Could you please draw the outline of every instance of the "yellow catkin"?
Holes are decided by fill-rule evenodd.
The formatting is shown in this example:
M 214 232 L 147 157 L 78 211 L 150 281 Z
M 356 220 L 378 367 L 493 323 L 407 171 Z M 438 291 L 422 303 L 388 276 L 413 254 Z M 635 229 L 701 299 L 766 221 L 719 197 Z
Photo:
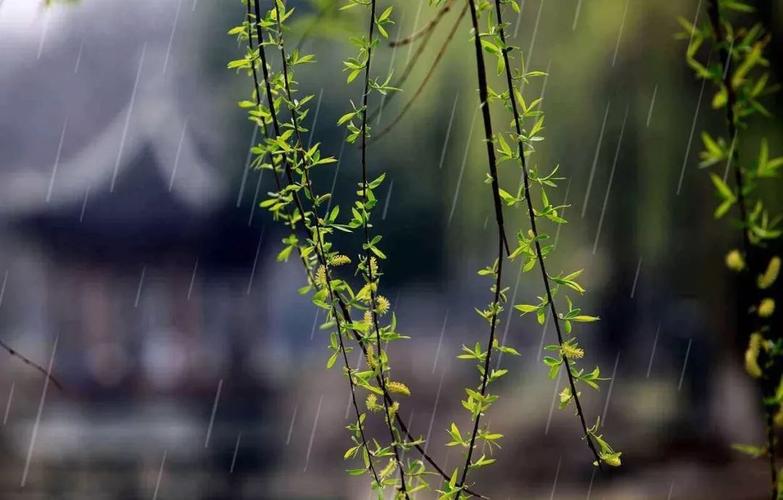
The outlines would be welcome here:
M 366 405 L 367 409 L 374 412 L 379 410 L 381 407 L 377 402 L 377 396 L 373 393 L 371 393 L 367 395 L 366 401 Z
M 333 266 L 339 266 L 349 264 L 351 261 L 349 257 L 344 255 L 339 254 L 334 256 L 330 258 L 330 264 Z
M 783 407 L 779 407 L 775 415 L 774 414 L 773 422 L 776 427 L 783 427 Z
M 379 295 L 376 298 L 376 309 L 379 314 L 383 315 L 387 313 L 390 309 L 390 302 L 385 296 Z
M 778 256 L 774 256 L 770 261 L 764 274 L 758 277 L 758 287 L 761 289 L 766 289 L 770 287 L 774 284 L 778 277 L 780 270 L 781 264 L 781 260 Z
M 325 287 L 327 279 L 326 278 L 326 268 L 322 265 L 318 267 L 318 268 L 315 274 L 315 281 L 317 286 L 321 287 Z
M 368 366 L 371 370 L 375 370 L 377 366 L 377 358 L 376 358 L 373 346 L 368 346 L 366 350 L 366 359 Z
M 758 315 L 763 318 L 767 318 L 773 315 L 775 310 L 775 305 L 776 307 L 775 301 L 771 298 L 763 298 L 758 307 Z
M 567 343 L 562 345 L 561 351 L 564 356 L 569 359 L 579 359 L 583 358 L 584 354 L 584 350 L 576 345 L 571 344 Z
M 763 341 L 763 337 L 758 333 L 753 333 L 750 337 L 749 343 L 745 353 L 745 367 L 748 374 L 755 378 L 761 377 L 762 373 L 760 366 L 758 364 L 758 357 Z
M 744 258 L 739 250 L 735 249 L 732 250 L 726 255 L 725 260 L 726 266 L 731 270 L 737 272 L 742 271 L 745 267 L 745 263 Z
M 396 381 L 390 381 L 385 384 L 389 392 L 394 393 L 402 394 L 408 396 L 412 395 L 409 388 L 403 383 Z

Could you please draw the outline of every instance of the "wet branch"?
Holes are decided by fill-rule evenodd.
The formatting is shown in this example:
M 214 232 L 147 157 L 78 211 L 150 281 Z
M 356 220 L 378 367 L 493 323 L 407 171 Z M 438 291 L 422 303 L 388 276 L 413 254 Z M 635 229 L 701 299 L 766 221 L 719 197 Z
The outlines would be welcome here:
M 500 0 L 495 0 L 499 30 L 499 34 L 501 39 L 506 78 L 514 119 L 515 129 L 518 139 L 519 154 L 521 166 L 523 172 L 524 192 L 535 248 L 536 256 L 541 270 L 542 278 L 546 293 L 546 299 L 549 305 L 551 318 L 555 326 L 559 345 L 563 346 L 564 342 L 558 315 L 550 284 L 549 276 L 546 270 L 544 258 L 538 236 L 535 212 L 531 201 L 529 171 L 526 161 L 522 131 L 521 120 L 513 90 L 514 86 L 510 63 L 508 54 L 511 50 L 506 41 Z M 600 456 L 590 435 L 569 361 L 561 348 L 561 354 L 566 371 L 571 391 L 580 421 L 584 437 L 600 469 L 601 465 Z

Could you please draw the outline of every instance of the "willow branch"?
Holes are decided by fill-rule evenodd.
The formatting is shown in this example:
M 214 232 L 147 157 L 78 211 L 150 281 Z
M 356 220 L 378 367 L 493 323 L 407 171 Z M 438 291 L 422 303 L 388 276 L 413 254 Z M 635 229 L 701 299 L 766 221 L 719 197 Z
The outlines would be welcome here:
M 326 286 L 335 320 L 338 333 L 339 345 L 347 373 L 351 395 L 352 403 L 357 421 L 357 426 L 362 444 L 368 455 L 368 467 L 371 472 L 376 483 L 380 486 L 381 482 L 373 463 L 372 456 L 361 420 L 361 415 L 356 397 L 356 390 L 351 369 L 342 337 L 343 327 L 340 323 L 339 315 L 337 312 L 334 299 L 335 295 L 331 285 L 329 273 L 328 261 L 323 251 L 322 240 L 320 236 L 318 218 L 316 214 L 315 221 L 315 244 L 321 247 L 317 254 L 319 259 L 324 267 L 326 276 Z M 280 125 L 274 107 L 274 102 L 268 72 L 262 33 L 260 23 L 256 22 L 259 50 L 262 64 L 265 86 L 276 138 L 280 133 Z M 306 214 L 297 192 L 294 192 L 295 203 L 304 221 L 306 221 Z M 294 183 L 290 165 L 286 160 L 285 167 L 289 183 Z M 256 21 L 261 20 L 259 0 L 254 1 Z M 288 85 L 288 79 L 286 75 L 286 85 Z M 278 3 L 274 0 L 276 8 Z M 304 226 L 308 228 L 305 222 Z
M 458 18 L 453 25 L 447 37 L 441 46 L 427 73 L 411 98 L 393 121 L 380 132 L 371 139 L 371 143 L 379 140 L 390 132 L 402 119 L 421 95 L 434 74 L 457 30 L 467 12 L 467 2 L 461 12 Z
M 27 365 L 40 372 L 54 384 L 59 390 L 65 390 L 61 384 L 50 372 L 17 351 L 5 342 L 0 339 L 0 348 L 4 349 L 10 356 L 18 359 Z
M 489 337 L 487 342 L 486 353 L 482 375 L 480 392 L 481 396 L 485 396 L 489 379 L 491 358 L 495 337 L 501 291 L 504 256 L 504 249 L 510 253 L 505 236 L 502 209 L 500 203 L 497 169 L 494 147 L 491 117 L 488 100 L 488 87 L 481 43 L 477 12 L 474 0 L 468 0 L 473 27 L 480 98 L 483 118 L 489 168 L 492 179 L 493 197 L 498 235 L 498 250 L 493 303 Z M 483 409 L 480 402 L 476 411 L 467 453 L 460 479 L 457 485 L 458 489 L 456 499 L 459 500 L 470 467 Z
M 426 35 L 435 30 L 435 29 L 445 14 L 449 12 L 453 3 L 453 0 L 449 0 L 424 27 L 410 35 L 401 39 L 394 40 L 389 42 L 389 47 L 397 47 L 406 45 L 411 43 L 423 36 Z
M 506 40 L 500 0 L 495 0 L 499 30 L 502 45 L 506 79 L 514 118 L 515 129 L 518 140 L 520 162 L 523 173 L 524 191 L 537 260 L 541 271 L 542 279 L 546 293 L 546 299 L 549 305 L 551 319 L 555 326 L 559 345 L 562 347 L 564 343 L 560 322 L 552 292 L 549 276 L 546 270 L 544 256 L 541 248 L 534 210 L 530 190 L 530 177 L 525 155 L 525 146 L 522 136 L 521 119 L 513 91 L 514 87 L 509 58 L 510 47 L 506 45 Z M 572 394 L 580 421 L 584 438 L 593 454 L 599 467 L 601 463 L 600 456 L 589 432 L 570 364 L 565 352 L 561 349 L 561 354 Z
M 370 73 L 372 58 L 372 47 L 375 25 L 375 17 L 377 4 L 376 0 L 371 0 L 368 33 L 367 59 L 365 64 L 364 87 L 362 99 L 361 149 L 362 197 L 365 204 L 363 223 L 363 229 L 365 241 L 365 263 L 368 280 L 370 287 L 370 309 L 377 346 L 381 388 L 383 392 L 387 393 L 386 382 L 384 377 L 383 346 L 381 339 L 376 308 L 376 293 L 374 289 L 375 280 L 372 272 L 371 258 L 369 224 L 366 204 L 369 200 L 368 193 L 367 164 L 367 140 L 368 136 L 367 119 L 367 111 L 370 89 Z M 395 461 L 399 470 L 400 484 L 400 489 L 405 498 L 409 500 L 405 479 L 405 473 L 400 457 L 399 449 L 394 425 L 389 412 L 389 404 L 385 397 L 383 399 L 385 418 L 389 432 Z

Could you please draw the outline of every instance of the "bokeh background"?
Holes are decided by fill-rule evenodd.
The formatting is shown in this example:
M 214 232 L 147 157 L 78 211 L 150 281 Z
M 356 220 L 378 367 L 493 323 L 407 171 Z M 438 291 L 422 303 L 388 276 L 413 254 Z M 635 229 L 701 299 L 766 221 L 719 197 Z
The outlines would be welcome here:
M 248 146 L 259 137 L 235 103 L 250 93 L 249 79 L 225 69 L 242 51 L 225 31 L 242 21 L 243 4 L 230 0 L 83 0 L 44 7 L 36 0 L 4 0 L 0 10 L 0 339 L 46 367 L 49 362 L 65 389 L 44 388 L 44 377 L 18 360 L 0 353 L 0 498 L 210 498 L 368 498 L 367 482 L 344 474 L 348 392 L 339 370 L 325 371 L 327 338 L 309 301 L 295 292 L 305 279 L 299 265 L 274 262 L 284 234 L 256 204 L 271 187 L 271 177 L 248 168 Z M 473 476 L 482 492 L 496 498 L 765 498 L 768 485 L 767 466 L 730 450 L 731 443 L 758 443 L 763 439 L 757 391 L 743 371 L 731 276 L 723 268 L 723 255 L 738 242 L 725 223 L 712 220 L 715 199 L 707 175 L 697 168 L 700 130 L 722 131 L 723 119 L 686 65 L 676 17 L 705 19 L 702 1 L 572 0 L 523 0 L 523 17 L 511 30 L 529 65 L 550 74 L 525 86 L 527 96 L 543 95 L 547 129 L 533 161 L 544 169 L 558 164 L 567 178 L 556 195 L 569 205 L 552 269 L 585 269 L 583 306 L 603 321 L 579 328 L 590 357 L 615 381 L 583 396 L 589 416 L 604 415 L 607 437 L 623 453 L 623 468 L 595 476 L 574 415 L 552 408 L 564 380 L 550 381 L 540 360 L 542 344 L 554 339 L 554 330 L 513 314 L 504 315 L 500 333 L 523 356 L 501 361 L 510 371 L 487 421 L 505 437 L 495 465 Z M 486 167 L 468 22 L 464 19 L 431 82 L 401 123 L 370 148 L 370 173 L 388 172 L 377 221 L 389 256 L 383 290 L 393 301 L 401 331 L 413 338 L 391 348 L 394 371 L 414 389 L 401 410 L 416 434 L 431 435 L 430 453 L 454 467 L 462 456 L 445 446 L 447 422 L 467 418 L 458 401 L 475 374 L 471 365 L 454 359 L 462 344 L 485 340 L 486 324 L 472 310 L 489 302 L 487 283 L 474 272 L 494 258 L 491 198 L 484 179 Z M 341 156 L 340 166 L 315 179 L 323 192 L 336 183 L 336 197 L 349 197 L 360 172 L 355 148 L 343 146 L 337 120 L 361 94 L 359 85 L 345 86 L 341 60 L 353 51 L 343 40 L 366 26 L 358 11 L 338 11 L 333 0 L 290 1 L 297 9 L 288 39 L 315 53 L 320 64 L 303 67 L 297 75 L 302 91 L 316 96 L 308 125 L 325 152 Z M 378 131 L 394 119 L 426 73 L 460 10 L 455 7 L 445 18 L 404 88 L 376 118 Z M 768 52 L 774 79 L 783 77 L 783 2 L 753 2 L 774 37 Z M 409 35 L 434 16 L 426 1 L 396 1 L 394 37 Z M 775 118 L 759 121 L 749 131 L 741 155 L 753 157 L 765 135 L 774 154 L 783 154 L 783 123 Z M 418 47 L 380 48 L 373 69 L 401 72 Z M 534 300 L 541 286 L 536 276 L 511 273 L 506 282 L 520 302 Z M 509 214 L 511 227 L 527 228 L 523 213 Z M 768 188 L 773 205 L 781 206 L 781 185 Z M 776 94 L 767 103 L 778 116 L 783 104 Z M 516 182 L 514 169 L 507 168 L 503 182 Z

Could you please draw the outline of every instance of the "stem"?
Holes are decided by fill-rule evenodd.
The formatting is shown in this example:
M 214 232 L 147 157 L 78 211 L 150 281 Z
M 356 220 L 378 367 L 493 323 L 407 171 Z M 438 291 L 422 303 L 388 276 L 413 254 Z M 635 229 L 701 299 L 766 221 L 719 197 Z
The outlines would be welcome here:
M 353 323 L 347 303 L 346 299 L 337 293 L 330 297 L 339 308 L 343 319 L 344 324 L 349 325 Z M 420 454 L 447 482 L 451 478 L 424 449 L 419 444 L 413 445 Z M 409 431 L 402 418 L 396 413 L 395 419 L 405 435 L 410 441 L 417 441 Z M 346 327 L 351 333 L 366 357 L 367 351 L 360 333 L 354 329 Z M 264 73 L 264 81 L 270 103 L 274 101 L 271 98 L 272 94 L 267 71 L 265 69 Z M 325 256 L 321 253 L 322 246 L 317 244 L 316 258 L 323 266 L 326 261 Z M 314 238 L 312 231 L 313 229 L 305 225 L 304 229 L 311 240 L 321 242 L 321 237 Z M 383 386 L 384 399 L 390 404 L 394 404 L 394 400 L 389 392 Z M 266 54 L 261 44 L 259 49 L 264 69 L 266 68 Z M 325 264 L 326 280 L 330 290 L 331 288 L 330 268 Z M 294 198 L 297 204 L 297 209 L 304 215 L 304 211 L 298 196 L 295 195 Z M 465 489 L 465 491 L 480 498 L 486 498 L 486 497 L 470 490 Z M 297 248 L 307 272 L 308 268 L 305 260 L 301 255 L 301 248 Z M 256 25 L 259 40 L 263 40 L 261 31 L 256 22 Z M 260 16 L 260 10 L 257 4 L 255 6 L 255 14 L 258 19 Z M 315 230 L 318 230 L 320 226 L 320 219 L 316 216 Z M 355 403 L 355 394 L 353 389 L 354 385 L 351 379 L 352 395 Z M 277 125 L 276 129 L 279 130 L 279 123 L 275 117 L 272 123 Z M 332 311 L 336 321 L 340 318 L 333 308 Z M 272 110 L 272 116 L 276 117 L 276 113 Z M 358 411 L 358 406 L 354 404 L 354 409 Z M 380 386 L 380 381 L 377 375 L 376 378 Z M 346 368 L 350 371 L 350 367 L 346 364 Z M 313 193 L 312 188 L 308 187 L 311 193 Z M 366 439 L 364 443 L 366 448 Z M 371 470 L 374 472 L 371 465 Z
M 369 224 L 369 214 L 365 205 L 369 200 L 367 193 L 368 188 L 367 169 L 367 140 L 368 136 L 367 123 L 367 111 L 370 89 L 370 73 L 372 57 L 372 46 L 375 24 L 376 0 L 371 0 L 368 35 L 367 59 L 365 64 L 364 87 L 362 102 L 361 148 L 362 196 L 364 204 L 363 227 L 365 242 L 365 263 L 368 281 L 370 288 L 370 309 L 377 346 L 381 388 L 386 395 L 386 384 L 384 376 L 383 349 L 376 308 L 376 294 L 374 289 L 375 281 L 372 270 L 371 259 Z M 383 400 L 386 424 L 388 428 L 395 461 L 399 470 L 400 482 L 400 489 L 406 499 L 409 499 L 405 479 L 405 473 L 400 457 L 397 438 L 394 425 L 389 412 L 389 404 L 385 396 Z
M 345 347 L 342 338 L 343 327 L 340 323 L 339 315 L 337 312 L 334 299 L 335 295 L 331 285 L 331 280 L 329 274 L 328 262 L 324 253 L 319 231 L 318 218 L 316 214 L 315 220 L 316 242 L 317 248 L 320 247 L 317 253 L 318 257 L 325 269 L 326 279 L 326 284 L 338 333 L 339 345 L 348 377 L 352 401 L 362 444 L 368 455 L 368 467 L 372 474 L 376 483 L 381 488 L 381 482 L 374 466 L 371 453 L 361 420 L 361 415 L 356 397 L 355 385 L 353 381 L 352 374 Z M 265 52 L 260 24 L 256 22 L 260 56 L 261 57 L 264 79 L 275 136 L 279 136 L 280 127 L 274 107 L 274 103 L 266 62 Z M 293 194 L 297 207 L 304 221 L 306 221 L 306 216 L 297 192 Z M 254 1 L 256 20 L 260 19 L 260 11 L 259 0 Z M 290 165 L 285 161 L 286 172 L 289 182 L 293 183 Z M 288 80 L 286 76 L 286 85 Z
M 737 117 L 735 113 L 736 93 L 732 83 L 734 75 L 731 54 L 727 48 L 718 1 L 710 0 L 707 7 L 710 24 L 720 51 L 723 73 L 723 85 L 727 91 L 726 117 L 728 132 L 732 142 L 730 160 L 733 164 L 734 178 L 737 190 L 737 204 L 741 220 L 742 234 L 742 240 L 749 270 L 760 269 L 763 259 L 750 239 L 750 222 L 748 217 L 745 193 L 746 186 L 744 176 L 739 160 L 739 155 L 737 145 Z M 769 405 L 764 404 L 765 417 L 768 429 L 767 436 L 767 444 L 771 483 L 771 500 L 777 500 L 778 494 L 776 456 L 776 445 L 773 410 Z M 759 297 L 754 285 L 752 273 L 746 273 L 741 280 L 752 292 L 748 295 Z M 767 382 L 763 390 L 764 396 L 774 395 L 776 386 Z M 744 322 L 749 326 L 751 331 L 756 330 L 747 316 Z M 738 296 L 739 305 L 742 310 L 742 299 Z
M 526 161 L 522 132 L 521 119 L 513 93 L 514 87 L 509 58 L 508 54 L 512 49 L 506 45 L 506 40 L 501 8 L 500 0 L 495 0 L 499 30 L 502 46 L 506 78 L 514 118 L 515 130 L 518 137 L 518 142 L 520 161 L 523 174 L 524 190 L 531 229 L 534 238 L 536 255 L 539 264 L 546 293 L 546 298 L 550 308 L 550 315 L 556 330 L 559 345 L 562 347 L 564 343 L 559 320 L 543 255 L 538 237 L 535 212 L 532 203 L 530 192 L 529 170 Z M 600 468 L 601 461 L 600 456 L 590 435 L 576 387 L 574 378 L 569 361 L 561 348 L 561 355 L 566 371 L 570 387 L 582 428 L 583 435 Z
M 45 369 L 40 365 L 34 362 L 11 347 L 0 339 L 0 348 L 6 351 L 9 355 L 18 359 L 29 366 L 40 372 L 52 382 L 58 389 L 63 390 L 64 389 L 60 382 Z
M 480 105 L 482 110 L 485 138 L 490 174 L 492 181 L 492 190 L 496 221 L 498 225 L 505 250 L 507 254 L 511 253 L 505 233 L 501 199 L 499 193 L 499 188 L 496 157 L 494 148 L 492 123 L 488 100 L 488 86 L 480 35 L 477 12 L 474 0 L 467 0 L 469 5 L 474 33 L 475 54 L 479 89 Z
M 371 142 L 376 142 L 391 131 L 402 119 L 421 95 L 434 74 L 458 28 L 467 11 L 467 5 L 466 3 L 458 18 L 452 27 L 447 37 L 441 46 L 435 58 L 431 64 L 426 75 L 410 99 L 392 122 L 388 125 L 378 134 L 371 139 Z
M 504 230 L 502 209 L 500 203 L 497 169 L 493 138 L 491 117 L 488 100 L 488 87 L 480 38 L 477 12 L 474 0 L 468 0 L 474 34 L 479 90 L 482 111 L 489 168 L 492 179 L 492 190 L 498 234 L 498 247 L 497 266 L 492 309 L 493 313 L 490 322 L 490 331 L 486 349 L 486 355 L 482 376 L 480 394 L 485 395 L 489 378 L 491 359 L 496 330 L 499 303 L 501 291 L 504 250 L 510 254 Z M 482 414 L 482 408 L 480 407 L 475 416 L 467 453 L 460 479 L 457 485 L 458 489 L 456 499 L 459 500 L 470 466 Z
M 435 29 L 443 17 L 450 9 L 454 0 L 448 0 L 448 1 L 441 10 L 436 13 L 435 17 L 431 20 L 423 27 L 418 31 L 404 38 L 395 40 L 389 42 L 389 47 L 397 47 L 406 45 L 413 42 L 423 36 L 428 34 Z

